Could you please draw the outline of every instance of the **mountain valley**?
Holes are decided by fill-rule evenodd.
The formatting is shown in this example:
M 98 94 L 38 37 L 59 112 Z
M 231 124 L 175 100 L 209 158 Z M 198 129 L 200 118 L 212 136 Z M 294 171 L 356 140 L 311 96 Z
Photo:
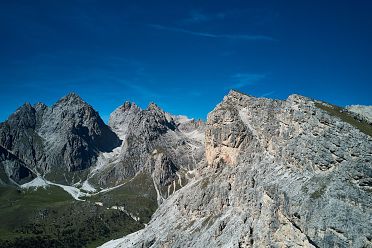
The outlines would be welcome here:
M 209 114 L 206 122 L 168 113 L 154 103 L 143 109 L 131 102 L 127 102 L 115 109 L 106 125 L 95 110 L 76 94 L 70 93 L 49 107 L 41 103 L 33 105 L 26 103 L 0 125 L 0 247 L 124 247 L 372 247 L 372 142 L 371 107 L 361 106 L 340 107 L 298 95 L 291 95 L 285 100 L 258 98 L 233 90 Z

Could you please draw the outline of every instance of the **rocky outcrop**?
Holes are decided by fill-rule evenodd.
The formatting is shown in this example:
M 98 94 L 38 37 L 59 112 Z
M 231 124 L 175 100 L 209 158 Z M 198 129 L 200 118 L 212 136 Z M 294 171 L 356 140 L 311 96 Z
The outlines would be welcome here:
M 47 156 L 46 161 L 50 166 L 58 166 L 58 163 L 68 167 L 69 171 L 83 170 L 95 164 L 96 158 L 99 152 L 108 152 L 120 144 L 119 139 L 102 120 L 94 109 L 75 94 L 70 94 L 60 100 L 44 113 L 42 126 L 36 131 L 43 139 L 47 148 L 47 153 L 53 156 Z
M 372 106 L 356 105 L 349 105 L 351 106 L 347 106 L 346 109 L 351 112 L 356 114 L 359 118 L 361 120 L 367 121 L 371 126 L 372 124 Z
M 186 175 L 188 171 L 193 170 L 202 159 L 204 152 L 204 146 L 198 135 L 189 135 L 191 131 L 194 134 L 202 133 L 202 124 L 195 125 L 187 130 L 189 132 L 179 130 L 179 120 L 170 114 L 165 112 L 155 104 L 151 103 L 144 111 L 133 103 L 126 102 L 114 111 L 110 117 L 109 125 L 123 141 L 122 146 L 116 152 L 106 156 L 111 158 L 108 162 L 106 158 L 101 159 L 105 161 L 99 171 L 94 174 L 91 181 L 96 181 L 101 185 L 113 184 L 116 185 L 124 181 L 133 177 L 140 172 L 144 172 L 152 177 L 158 196 L 159 203 L 187 182 Z
M 69 172 L 81 171 L 94 165 L 97 157 L 100 152 L 105 152 L 110 151 L 121 143 L 118 138 L 102 120 L 94 109 L 75 94 L 71 93 L 58 101 L 50 108 L 40 102 L 34 106 L 27 103 L 20 108 L 13 114 L 9 118 L 6 122 L 0 124 L 0 145 L 11 152 L 33 170 L 50 177 L 57 181 L 61 181 L 66 182 Z
M 36 176 L 23 162 L 10 152 L 4 148 L 5 147 L 0 146 L 0 185 L 9 185 L 14 184 L 18 185 L 29 182 L 29 181 L 33 180 Z
M 127 101 L 121 106 L 116 109 L 115 110 L 110 116 L 109 122 L 108 124 L 117 135 L 123 140 L 125 139 L 125 136 L 132 121 L 141 111 L 141 109 L 134 103 L 129 102 Z
M 159 204 L 166 198 L 187 183 L 190 170 L 194 169 L 203 158 L 204 122 L 191 120 L 181 122 L 179 118 L 165 112 L 154 103 L 149 104 L 148 108 L 143 110 L 134 103 L 126 102 L 111 114 L 108 126 L 104 124 L 96 111 L 76 94 L 71 93 L 49 107 L 42 103 L 38 103 L 33 106 L 27 103 L 20 108 L 5 122 L 0 124 L 0 144 L 7 153 L 12 154 L 12 163 L 8 158 L 4 163 L 1 180 L 20 183 L 26 180 L 23 172 L 28 169 L 32 175 L 36 174 L 54 183 L 74 186 L 76 190 L 93 191 L 119 185 L 133 179 L 140 173 L 152 179 L 158 196 L 148 196 L 152 199 L 157 198 Z
M 189 183 L 162 203 L 146 228 L 118 240 L 110 242 L 102 247 L 351 247 L 372 247 L 371 237 L 372 213 L 372 138 L 352 125 L 318 107 L 318 103 L 308 98 L 293 94 L 284 101 L 252 97 L 232 90 L 217 107 L 209 114 L 205 132 L 206 162 L 197 169 Z

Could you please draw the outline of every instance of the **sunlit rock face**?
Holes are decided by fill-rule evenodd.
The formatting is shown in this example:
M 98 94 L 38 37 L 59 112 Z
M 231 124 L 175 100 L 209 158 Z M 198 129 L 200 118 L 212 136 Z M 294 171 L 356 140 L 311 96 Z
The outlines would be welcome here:
M 371 247 L 372 197 L 372 138 L 353 126 L 330 114 L 321 108 L 323 103 L 294 94 L 284 101 L 252 97 L 232 90 L 208 116 L 205 133 L 205 163 L 201 163 L 186 186 L 177 191 L 161 204 L 147 227 L 133 234 L 107 244 L 102 247 L 351 247 Z
M 124 141 L 113 159 L 108 163 L 106 163 L 101 171 L 94 176 L 100 184 L 105 185 L 115 182 L 117 184 L 133 177 L 139 173 L 146 173 L 152 177 L 156 191 L 159 204 L 170 195 L 187 183 L 188 179 L 188 173 L 194 169 L 204 157 L 204 125 L 201 121 L 197 122 L 184 116 L 174 116 L 164 111 L 154 103 L 149 104 L 147 108 L 143 110 L 133 103 L 125 102 L 122 106 L 118 107 L 110 116 L 109 127 Z
M 152 102 L 144 111 L 134 103 L 126 102 L 115 110 L 110 116 L 109 125 L 105 124 L 95 110 L 74 93 L 70 93 L 50 107 L 40 103 L 33 106 L 26 103 L 10 116 L 8 120 L 0 124 L 0 184 L 21 184 L 34 179 L 37 175 L 53 182 L 76 187 L 83 185 L 83 189 L 95 191 L 123 184 L 141 174 L 153 181 L 153 186 L 156 191 L 159 204 L 170 195 L 180 188 L 186 185 L 193 171 L 204 158 L 204 132 L 205 124 L 201 121 L 196 121 L 185 116 L 173 116 Z
M 352 106 L 347 106 L 346 109 L 351 112 L 356 114 L 359 118 L 359 119 L 367 121 L 368 123 L 372 125 L 372 106 L 358 105 L 350 105 Z

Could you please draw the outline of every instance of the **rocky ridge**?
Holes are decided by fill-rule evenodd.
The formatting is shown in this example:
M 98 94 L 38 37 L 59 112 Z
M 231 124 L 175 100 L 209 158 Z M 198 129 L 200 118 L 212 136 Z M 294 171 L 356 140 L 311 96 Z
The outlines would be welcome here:
M 94 109 L 75 94 L 72 93 L 61 99 L 50 108 L 40 102 L 33 107 L 28 103 L 25 104 L 12 114 L 6 122 L 0 124 L 0 145 L 4 148 L 11 152 L 31 170 L 38 174 L 48 177 L 58 182 L 70 184 L 77 180 L 73 178 L 74 172 L 78 172 L 90 167 L 95 164 L 97 156 L 101 152 L 109 151 L 118 145 L 120 141 L 116 135 L 107 127 Z
M 148 179 L 152 180 L 157 193 L 158 203 L 186 184 L 194 169 L 203 158 L 204 150 L 204 123 L 185 117 L 174 116 L 164 111 L 152 102 L 144 111 L 134 103 L 126 102 L 111 114 L 108 127 L 101 119 L 96 111 L 76 94 L 70 93 L 50 107 L 42 103 L 38 103 L 33 106 L 27 102 L 21 107 L 5 122 L 0 124 L 0 145 L 4 154 L 12 154 L 10 164 L 9 155 L 3 155 L 1 160 L 3 165 L 2 182 L 21 184 L 37 177 L 37 182 L 58 183 L 71 194 L 76 199 L 83 196 L 90 196 L 87 192 L 91 193 L 119 186 L 126 183 L 141 173 Z M 27 169 L 29 173 L 20 173 L 21 169 Z
M 106 185 L 112 183 L 119 184 L 129 178 L 132 178 L 139 173 L 144 173 L 151 176 L 156 190 L 158 194 L 158 200 L 159 204 L 172 193 L 185 184 L 188 179 L 188 175 L 198 164 L 202 160 L 204 152 L 203 138 L 203 123 L 196 124 L 194 120 L 183 121 L 182 123 L 175 117 L 159 108 L 156 104 L 152 103 L 144 111 L 134 103 L 126 102 L 118 108 L 110 115 L 109 125 L 114 132 L 123 140 L 121 147 L 116 149 L 112 154 L 103 154 L 103 157 L 99 158 L 99 168 L 93 168 L 90 181 L 98 183 L 100 185 Z M 181 129 L 185 126 L 190 126 L 186 129 Z
M 354 126 L 333 115 L 321 108 L 322 103 L 297 95 L 291 95 L 284 101 L 252 97 L 232 90 L 224 99 L 208 116 L 205 134 L 205 148 L 206 160 L 197 169 L 192 180 L 162 203 L 146 228 L 120 239 L 106 243 L 103 247 L 372 247 L 371 231 L 372 221 L 372 138 Z
M 120 187 L 127 192 L 115 209 L 121 209 L 136 222 L 143 216 L 150 216 L 148 211 L 141 206 L 142 215 L 129 204 L 130 211 L 126 210 L 127 201 L 126 194 L 132 190 L 139 192 L 141 200 L 153 208 L 153 203 L 160 205 L 148 225 L 143 229 L 124 238 L 107 243 L 105 247 L 287 247 L 368 247 L 372 245 L 371 229 L 372 153 L 371 124 L 362 116 L 329 104 L 297 95 L 291 95 L 284 101 L 253 97 L 232 90 L 217 107 L 209 114 L 207 123 L 182 116 L 173 116 L 152 103 L 144 110 L 134 103 L 126 102 L 111 114 L 108 126 L 104 124 L 96 111 L 75 94 L 69 94 L 50 107 L 40 103 L 33 106 L 26 103 L 0 125 L 0 184 L 35 185 L 41 182 L 59 186 L 79 200 L 81 196 L 88 197 L 118 189 L 115 194 L 120 194 Z M 99 206 L 118 202 L 111 195 L 103 195 Z
M 365 120 L 366 121 L 370 124 L 372 124 L 372 106 L 356 105 L 351 105 L 346 107 L 347 110 L 356 114 L 357 116 L 358 114 L 359 119 Z

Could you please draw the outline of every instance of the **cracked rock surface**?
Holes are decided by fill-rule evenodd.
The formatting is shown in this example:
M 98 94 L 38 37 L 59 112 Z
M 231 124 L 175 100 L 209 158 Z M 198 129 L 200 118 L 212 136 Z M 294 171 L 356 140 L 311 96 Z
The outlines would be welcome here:
M 205 132 L 205 159 L 187 185 L 177 191 L 161 204 L 147 227 L 124 238 L 107 243 L 102 247 L 350 247 L 372 247 L 372 138 L 349 124 L 317 107 L 313 100 L 297 95 L 291 95 L 284 101 L 252 97 L 232 90 L 208 116 Z

